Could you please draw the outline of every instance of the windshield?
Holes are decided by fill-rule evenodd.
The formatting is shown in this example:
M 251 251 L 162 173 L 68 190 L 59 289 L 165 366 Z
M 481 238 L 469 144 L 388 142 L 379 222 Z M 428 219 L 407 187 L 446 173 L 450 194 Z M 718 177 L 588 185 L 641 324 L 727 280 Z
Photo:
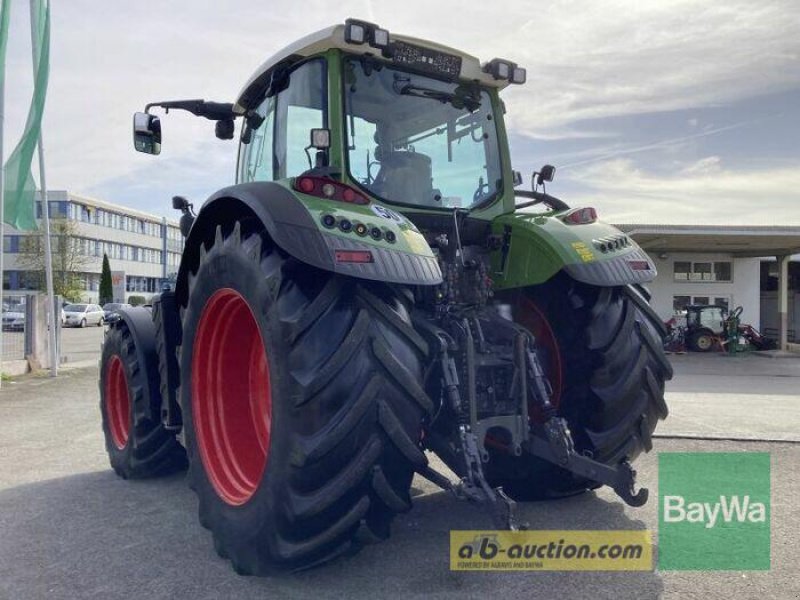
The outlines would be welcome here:
M 64 308 L 65 312 L 85 312 L 87 307 L 87 305 L 83 304 L 72 304 L 68 305 Z
M 502 178 L 496 131 L 489 93 L 475 86 L 446 82 L 353 58 L 345 61 L 346 114 L 348 161 L 351 177 L 373 194 L 388 201 L 430 208 L 470 208 L 493 198 L 501 188 Z

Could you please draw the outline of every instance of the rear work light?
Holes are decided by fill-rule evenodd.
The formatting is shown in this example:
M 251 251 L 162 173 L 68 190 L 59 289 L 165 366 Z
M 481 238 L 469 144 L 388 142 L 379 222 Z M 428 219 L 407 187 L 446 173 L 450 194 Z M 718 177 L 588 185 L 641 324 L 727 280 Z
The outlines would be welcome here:
M 567 224 L 572 225 L 588 224 L 593 223 L 597 220 L 597 211 L 592 207 L 587 207 L 585 208 L 580 208 L 572 210 L 565 215 L 561 217 L 562 221 Z
M 296 177 L 293 184 L 293 188 L 300 192 L 326 199 L 348 203 L 361 205 L 365 205 L 369 203 L 368 198 L 347 185 L 341 183 L 324 177 L 306 176 Z
M 344 33 L 345 41 L 350 44 L 362 45 L 367 42 L 372 48 L 382 49 L 387 48 L 390 43 L 390 36 L 388 30 L 380 28 L 378 25 L 368 22 L 351 18 L 346 20 Z
M 503 59 L 496 58 L 483 65 L 483 70 L 488 73 L 496 80 L 506 80 L 514 84 L 524 84 L 526 81 L 526 69 L 520 67 L 515 63 L 511 61 Z

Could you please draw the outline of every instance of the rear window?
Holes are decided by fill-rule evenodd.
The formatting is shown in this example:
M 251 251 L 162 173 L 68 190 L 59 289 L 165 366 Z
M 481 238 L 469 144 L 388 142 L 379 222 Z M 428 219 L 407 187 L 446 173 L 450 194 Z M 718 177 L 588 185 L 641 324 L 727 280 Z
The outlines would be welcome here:
M 67 312 L 85 312 L 88 305 L 84 304 L 69 304 L 71 305 L 68 305 L 63 309 Z

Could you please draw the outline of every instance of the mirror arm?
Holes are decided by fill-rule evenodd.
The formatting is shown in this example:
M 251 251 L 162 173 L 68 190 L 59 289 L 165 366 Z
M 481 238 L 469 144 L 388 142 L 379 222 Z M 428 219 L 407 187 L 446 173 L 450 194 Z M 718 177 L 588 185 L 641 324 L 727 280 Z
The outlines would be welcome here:
M 163 108 L 168 113 L 170 109 L 185 110 L 197 116 L 216 121 L 222 121 L 235 119 L 238 115 L 233 112 L 233 103 L 225 103 L 211 102 L 200 99 L 193 99 L 191 100 L 185 100 L 167 101 L 150 103 L 145 106 L 145 112 L 149 114 L 151 109 L 155 107 Z
M 534 191 L 519 190 L 514 191 L 514 195 L 526 198 L 532 198 L 532 201 L 516 204 L 514 210 L 516 210 L 542 203 L 556 211 L 564 211 L 570 208 L 566 203 L 559 199 L 548 194 Z

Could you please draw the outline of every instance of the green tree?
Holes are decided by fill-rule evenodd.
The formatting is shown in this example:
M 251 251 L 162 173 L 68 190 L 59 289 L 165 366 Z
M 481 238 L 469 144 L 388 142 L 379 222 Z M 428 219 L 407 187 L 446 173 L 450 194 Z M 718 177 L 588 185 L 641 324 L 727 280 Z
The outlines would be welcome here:
M 85 288 L 83 279 L 92 261 L 82 246 L 77 224 L 71 220 L 63 218 L 53 218 L 51 222 L 51 241 L 54 293 L 70 301 L 79 301 Z M 46 291 L 45 271 L 44 228 L 40 227 L 37 231 L 23 237 L 20 241 L 18 264 L 24 269 L 28 270 L 36 278 L 38 290 Z
M 99 290 L 99 302 L 101 306 L 113 301 L 113 289 L 110 266 L 108 258 L 106 253 L 104 253 L 103 258 L 102 267 Z

